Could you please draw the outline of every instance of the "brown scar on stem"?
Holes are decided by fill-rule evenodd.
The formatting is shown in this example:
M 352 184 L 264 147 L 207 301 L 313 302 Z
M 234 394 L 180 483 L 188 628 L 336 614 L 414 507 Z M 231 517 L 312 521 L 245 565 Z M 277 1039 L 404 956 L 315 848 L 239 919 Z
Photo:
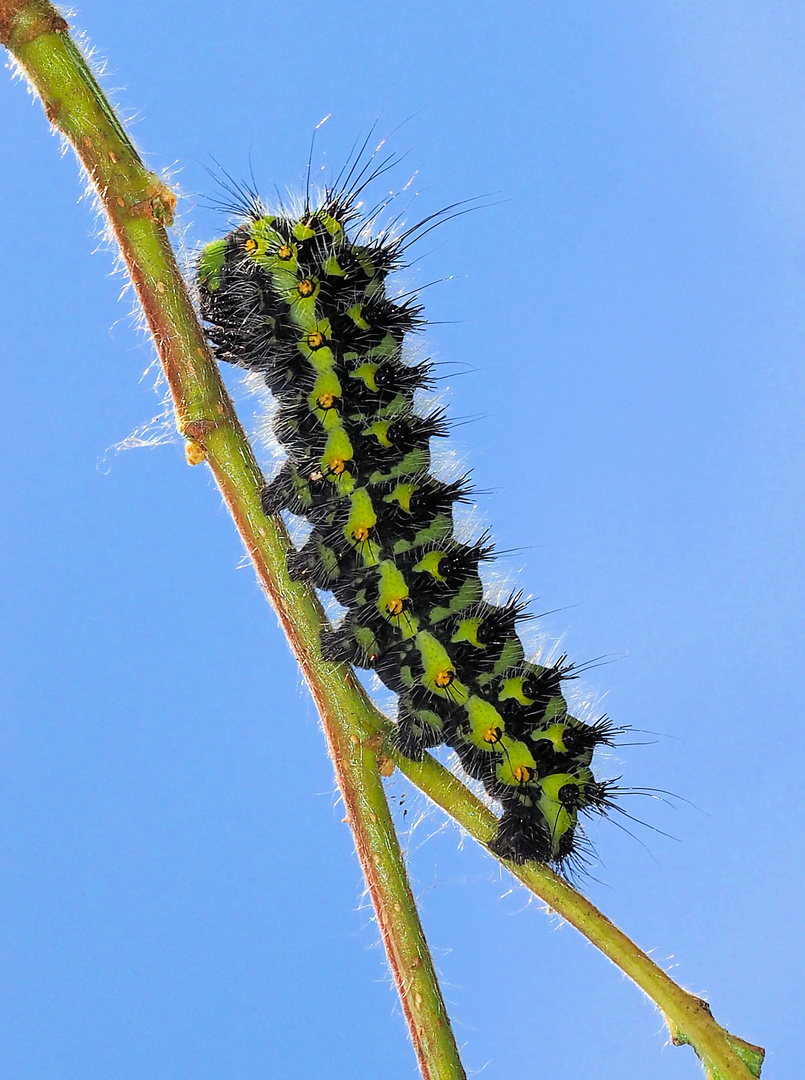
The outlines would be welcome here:
M 49 4 L 34 5 L 28 0 L 3 0 L 0 4 L 0 41 L 6 46 L 14 34 L 16 45 L 25 45 L 43 34 L 52 32 L 61 33 L 70 30 L 67 21 Z M 40 6 L 41 14 L 38 20 L 24 30 L 15 35 L 14 25 L 21 14 L 26 11 L 32 11 Z
M 168 227 L 173 223 L 173 218 L 177 200 L 176 196 L 157 176 L 153 176 L 145 199 L 133 204 L 128 210 L 131 215 L 137 217 L 144 217 Z
M 60 126 L 58 120 L 62 107 L 62 103 L 60 99 L 53 99 L 48 101 L 44 102 L 44 109 L 48 122 L 53 126 L 58 128 Z
M 182 428 L 181 433 L 186 439 L 194 441 L 203 445 L 205 436 L 215 430 L 218 426 L 214 420 L 201 418 L 196 420 L 188 421 Z

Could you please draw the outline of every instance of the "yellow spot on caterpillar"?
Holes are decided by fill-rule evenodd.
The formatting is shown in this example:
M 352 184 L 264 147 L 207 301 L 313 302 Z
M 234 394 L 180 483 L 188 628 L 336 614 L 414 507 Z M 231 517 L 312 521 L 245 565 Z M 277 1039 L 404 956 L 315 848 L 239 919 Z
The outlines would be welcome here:
M 187 464 L 193 466 L 202 464 L 206 459 L 206 454 L 204 449 L 199 443 L 194 440 L 189 439 L 185 441 L 185 453 Z
M 333 405 L 335 399 L 333 394 L 328 392 L 320 394 L 317 399 L 317 403 L 319 407 L 325 410 L 329 410 Z
M 386 605 L 386 610 L 389 615 L 396 616 L 403 614 L 405 607 L 405 599 L 397 597 L 388 601 Z
M 469 696 L 467 689 L 457 677 L 450 658 L 440 641 L 427 631 L 419 631 L 414 639 L 422 661 L 423 673 L 419 683 L 433 692 L 441 693 L 455 704 L 460 705 L 467 701 Z
M 470 725 L 470 738 L 475 745 L 480 747 L 496 745 L 503 742 L 505 726 L 503 718 L 491 704 L 475 694 L 468 698 L 466 708 Z M 508 761 L 508 751 L 505 759 Z
M 530 767 L 523 765 L 513 767 L 512 774 L 515 780 L 519 783 L 526 783 L 530 782 L 533 776 L 533 771 Z
M 346 539 L 360 545 L 366 544 L 366 548 L 360 552 L 365 559 L 371 558 L 369 565 L 376 565 L 376 545 L 370 541 L 371 531 L 377 523 L 377 518 L 374 512 L 370 498 L 365 489 L 360 489 L 351 496 L 351 505 L 350 514 L 344 530 L 344 534 Z
M 252 255 L 256 253 L 258 249 L 258 245 L 256 240 L 251 237 L 245 241 L 244 248 L 247 254 Z
M 335 457 L 330 459 L 327 463 L 327 467 L 331 475 L 340 476 L 344 471 L 346 467 L 346 463 L 344 459 L 339 457 Z
M 293 250 L 289 244 L 285 243 L 278 248 L 277 257 L 284 261 L 290 260 L 293 256 Z
M 301 297 L 310 297 L 315 291 L 316 286 L 314 281 L 309 278 L 305 278 L 298 282 L 297 289 Z
M 319 330 L 314 330 L 307 335 L 307 344 L 311 350 L 316 350 L 322 348 L 326 343 L 326 336 Z

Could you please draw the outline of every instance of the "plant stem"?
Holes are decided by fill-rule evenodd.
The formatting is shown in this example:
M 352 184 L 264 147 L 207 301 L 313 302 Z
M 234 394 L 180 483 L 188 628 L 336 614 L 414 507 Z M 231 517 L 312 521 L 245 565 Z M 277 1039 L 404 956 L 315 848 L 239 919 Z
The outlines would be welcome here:
M 465 1080 L 465 1075 L 410 885 L 378 768 L 379 739 L 359 728 L 351 712 L 335 691 L 344 684 L 344 669 L 328 664 L 328 680 L 311 680 L 311 671 L 322 666 L 317 643 L 322 614 L 315 602 L 296 587 L 295 603 L 289 603 L 288 582 L 281 579 L 287 541 L 279 525 L 266 519 L 259 505 L 261 474 L 209 352 L 165 230 L 177 200 L 156 175 L 147 172 L 58 12 L 44 0 L 0 2 L 0 34 L 42 99 L 48 119 L 67 136 L 85 168 L 108 217 L 152 332 L 173 399 L 179 429 L 188 441 L 188 461 L 208 460 L 250 553 L 263 552 L 255 561 L 260 579 L 274 604 L 317 703 L 358 854 L 424 1080 Z M 301 606 L 311 632 L 300 636 L 296 620 Z
M 81 54 L 67 33 L 67 23 L 46 0 L 0 0 L 0 36 L 41 98 L 49 120 L 68 137 L 95 187 L 140 298 L 173 398 L 179 431 L 185 437 L 189 463 L 208 461 L 262 585 L 275 608 L 319 710 L 358 851 L 423 1075 L 429 1080 L 454 1080 L 464 1075 L 411 892 L 379 774 L 391 761 L 484 846 L 495 836 L 496 818 L 460 780 L 429 755 L 420 763 L 405 758 L 383 741 L 391 723 L 373 706 L 349 669 L 322 660 L 318 643 L 324 616 L 315 596 L 288 578 L 285 559 L 290 542 L 281 521 L 266 518 L 260 506 L 261 473 L 209 352 L 166 234 L 176 199 L 155 175 L 147 172 Z M 528 888 L 575 927 L 637 983 L 664 1013 L 674 1042 L 692 1044 L 712 1080 L 747 1080 L 759 1076 L 764 1051 L 731 1035 L 715 1022 L 706 1004 L 680 987 L 585 898 L 547 867 L 534 863 L 521 866 L 503 863 Z
M 522 865 L 499 860 L 531 891 L 576 928 L 628 975 L 655 1003 L 665 1016 L 674 1044 L 691 1044 L 713 1078 L 740 1080 L 759 1076 L 764 1050 L 733 1036 L 715 1021 L 706 1002 L 678 986 L 659 966 L 586 898 L 548 867 L 532 862 Z M 492 812 L 461 783 L 456 776 L 430 756 L 420 763 L 412 762 L 387 744 L 385 751 L 410 780 L 456 820 L 465 830 L 483 845 L 488 845 L 495 835 L 497 820 Z M 389 731 L 388 719 L 377 714 L 383 730 Z

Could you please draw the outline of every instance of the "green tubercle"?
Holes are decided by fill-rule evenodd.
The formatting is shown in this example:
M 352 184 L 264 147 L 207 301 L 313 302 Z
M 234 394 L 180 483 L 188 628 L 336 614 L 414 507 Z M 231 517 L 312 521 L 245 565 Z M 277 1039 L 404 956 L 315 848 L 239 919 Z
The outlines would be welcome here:
M 421 680 L 422 685 L 432 692 L 459 704 L 466 702 L 469 696 L 467 688 L 457 679 L 451 658 L 441 643 L 431 634 L 426 631 L 420 631 L 416 636 L 416 643 L 421 659 L 424 671 Z
M 379 583 L 377 609 L 386 620 L 397 625 L 404 640 L 415 635 L 418 628 L 418 620 L 407 613 L 409 594 L 409 590 L 404 576 L 394 562 L 384 559 L 379 565 Z
M 220 273 L 226 260 L 226 254 L 228 243 L 227 239 L 223 238 L 211 242 L 204 247 L 198 261 L 198 275 L 200 283 L 213 292 L 218 290 L 220 286 Z
M 530 783 L 536 775 L 536 761 L 525 744 L 519 740 L 510 739 L 504 736 L 502 742 L 503 756 L 496 766 L 496 774 L 499 781 L 510 786 L 521 788 Z
M 473 744 L 479 748 L 488 751 L 498 750 L 505 731 L 505 722 L 499 712 L 486 700 L 475 695 L 471 695 L 467 701 L 465 707 L 469 723 L 468 737 Z

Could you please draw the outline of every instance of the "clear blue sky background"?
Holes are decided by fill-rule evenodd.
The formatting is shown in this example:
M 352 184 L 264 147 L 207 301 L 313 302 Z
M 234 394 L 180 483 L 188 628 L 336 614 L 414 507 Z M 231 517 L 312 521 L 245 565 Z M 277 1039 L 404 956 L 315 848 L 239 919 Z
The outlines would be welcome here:
M 610 823 L 593 830 L 601 860 L 586 888 L 594 901 L 689 988 L 709 998 L 720 1022 L 769 1048 L 768 1079 L 799 1076 L 803 949 L 803 528 L 805 281 L 805 12 L 791 0 L 462 3 L 105 3 L 81 0 L 76 21 L 109 64 L 105 80 L 152 168 L 173 170 L 188 250 L 222 230 L 225 222 L 203 204 L 210 154 L 238 178 L 253 172 L 264 193 L 301 183 L 312 127 L 328 112 L 313 164 L 339 167 L 355 137 L 377 117 L 404 160 L 393 183 L 417 176 L 411 218 L 484 192 L 503 202 L 445 226 L 420 248 L 408 280 L 453 279 L 426 291 L 430 351 L 473 369 L 450 383 L 453 415 L 484 417 L 455 434 L 489 496 L 482 505 L 501 547 L 523 549 L 506 561 L 573 659 L 616 658 L 586 676 L 614 721 L 650 731 L 601 767 L 628 785 L 667 788 L 699 808 L 630 799 L 626 808 L 679 840 L 634 827 L 645 848 Z M 0 765 L 0 1078 L 11 1080 L 208 1080 L 410 1078 L 416 1071 L 366 902 L 314 711 L 205 469 L 187 469 L 180 444 L 107 453 L 160 410 L 145 370 L 153 359 L 105 251 L 75 168 L 21 84 L 0 80 L 3 342 Z M 670 1048 L 659 1016 L 634 987 L 571 930 L 545 915 L 480 852 L 409 792 L 402 820 L 416 889 L 468 1068 L 481 1075 L 590 1080 L 675 1080 L 699 1075 L 691 1050 Z M 394 777 L 388 791 L 396 804 L 407 786 Z

